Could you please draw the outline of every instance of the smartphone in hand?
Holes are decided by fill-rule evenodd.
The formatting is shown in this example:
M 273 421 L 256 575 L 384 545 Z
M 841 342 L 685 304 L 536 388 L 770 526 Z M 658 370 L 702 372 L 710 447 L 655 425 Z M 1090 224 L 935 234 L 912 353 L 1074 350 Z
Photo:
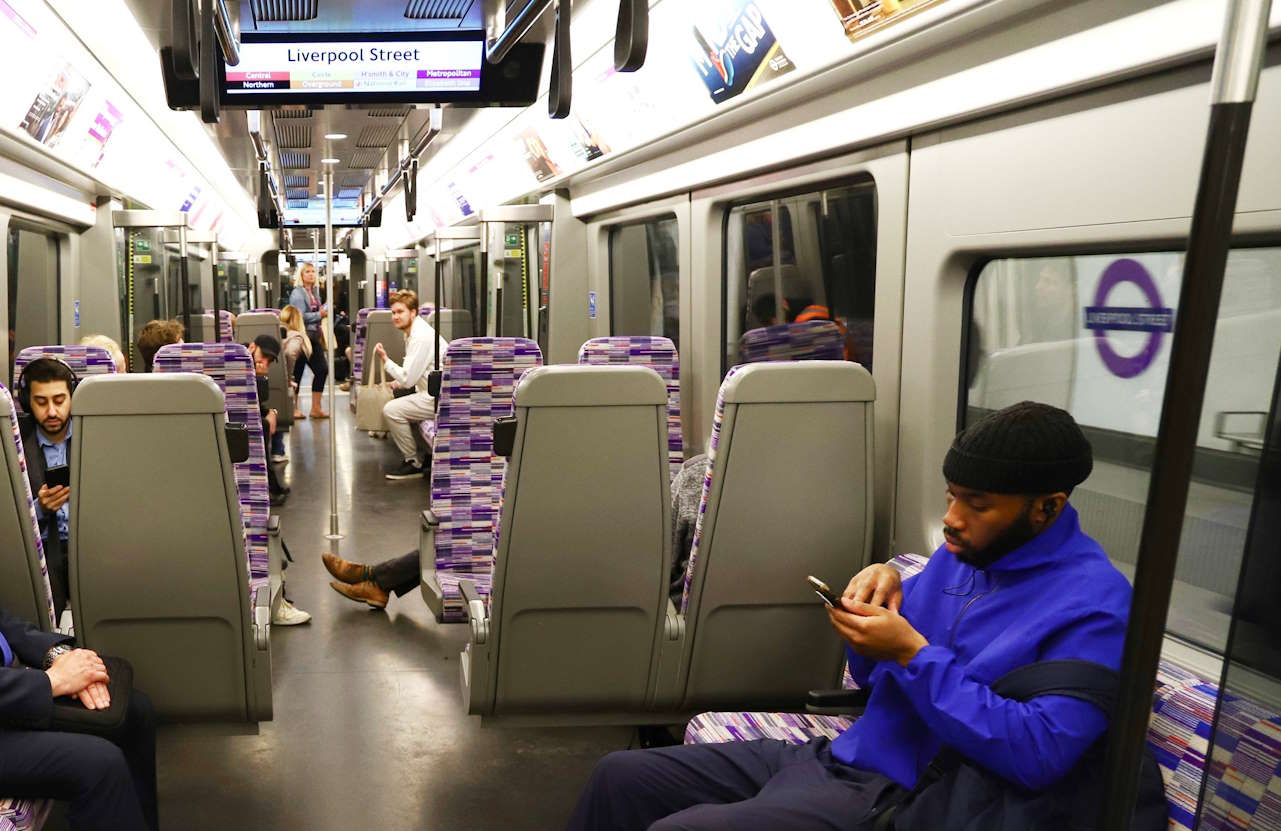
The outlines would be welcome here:
M 807 581 L 814 591 L 826 605 L 833 608 L 842 609 L 842 607 L 839 596 L 835 594 L 825 582 L 809 574 Z
M 70 473 L 68 465 L 59 465 L 47 469 L 45 473 L 45 479 L 46 483 L 50 488 L 57 487 L 68 487 L 70 483 Z

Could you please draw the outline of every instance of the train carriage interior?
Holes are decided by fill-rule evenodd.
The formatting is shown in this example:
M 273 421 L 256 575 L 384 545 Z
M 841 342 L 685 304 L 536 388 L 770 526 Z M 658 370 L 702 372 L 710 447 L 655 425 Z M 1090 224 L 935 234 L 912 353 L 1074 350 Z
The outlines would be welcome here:
M 971 753 L 924 666 L 946 652 L 986 704 L 1031 720 L 1039 705 L 993 692 L 999 674 L 958 644 L 1005 609 L 1000 561 L 967 560 L 953 512 L 983 500 L 941 473 L 961 441 L 1030 401 L 1068 415 L 1090 447 L 1092 466 L 1067 487 L 993 492 L 1026 496 L 1009 559 L 1075 520 L 1130 589 L 1107 653 L 1107 715 L 1086 745 L 1101 791 L 1074 806 L 1072 828 L 1140 829 L 1145 797 L 1169 829 L 1275 829 L 1281 815 L 1281 56 L 1281 2 L 1231 0 L 0 0 L 0 285 L 4 291 L 0 417 L 10 423 L 0 520 L 0 831 L 71 828 L 262 829 L 913 828 L 940 748 L 1026 798 L 1027 784 Z M 626 824 L 638 762 L 731 747 L 817 748 L 828 773 L 863 755 L 890 686 L 930 750 L 910 777 L 877 768 L 894 797 L 865 814 L 783 814 L 715 813 L 758 798 L 706 796 Z M 109 805 L 55 774 L 41 743 L 60 730 L 124 756 L 136 789 Z M 958 603 L 946 644 L 927 636 L 904 655 L 859 650 L 839 620 L 920 622 Z M 1105 588 L 1067 582 L 1024 610 L 1000 642 L 1068 597 L 1103 605 Z M 146 773 L 121 737 L 148 701 L 155 721 L 155 774 Z M 905 588 L 892 605 L 847 615 L 865 573 Z M 1066 657 L 1061 633 L 1007 647 L 1040 663 Z M 827 612 L 809 575 L 848 595 Z M 1053 468 L 1033 459 L 1009 468 L 1019 482 Z M 1033 526 L 1034 495 L 1060 492 L 1075 513 L 1051 499 Z M 946 569 L 967 569 L 969 586 L 939 584 Z M 61 686 L 76 659 L 86 661 L 79 686 Z

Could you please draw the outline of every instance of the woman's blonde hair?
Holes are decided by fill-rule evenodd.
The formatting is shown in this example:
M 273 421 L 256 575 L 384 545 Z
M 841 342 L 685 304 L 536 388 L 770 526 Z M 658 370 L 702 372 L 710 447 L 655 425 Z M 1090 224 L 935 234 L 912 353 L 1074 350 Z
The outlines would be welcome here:
M 313 272 L 318 274 L 316 267 L 311 262 L 305 262 L 299 267 L 298 275 L 300 282 L 303 274 L 307 269 L 311 269 Z
M 281 323 L 286 329 L 306 334 L 301 312 L 295 307 L 291 305 L 286 305 L 281 311 L 280 318 Z
M 126 363 L 121 347 L 114 339 L 104 335 L 90 335 L 82 338 L 80 343 L 84 346 L 95 346 L 105 349 L 111 356 L 119 371 L 124 372 Z

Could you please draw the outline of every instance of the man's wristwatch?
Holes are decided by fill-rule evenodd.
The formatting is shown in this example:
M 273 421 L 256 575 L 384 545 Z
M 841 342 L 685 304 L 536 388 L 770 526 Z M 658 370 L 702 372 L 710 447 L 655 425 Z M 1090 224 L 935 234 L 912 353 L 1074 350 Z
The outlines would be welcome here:
M 56 660 L 62 655 L 73 651 L 73 647 L 60 644 L 52 647 L 46 652 L 43 663 L 43 668 L 47 670 L 51 667 Z

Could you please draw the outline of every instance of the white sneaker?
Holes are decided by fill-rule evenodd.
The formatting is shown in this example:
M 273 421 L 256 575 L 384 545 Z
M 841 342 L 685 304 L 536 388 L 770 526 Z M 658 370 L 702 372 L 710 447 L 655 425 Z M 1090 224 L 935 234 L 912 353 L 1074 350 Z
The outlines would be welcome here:
M 288 600 L 282 598 L 272 620 L 273 625 L 290 626 L 304 624 L 310 621 L 312 616 L 308 613 L 297 608 Z
M 279 463 L 288 461 L 288 456 L 284 454 L 273 454 L 270 458 L 271 462 L 275 463 Z

